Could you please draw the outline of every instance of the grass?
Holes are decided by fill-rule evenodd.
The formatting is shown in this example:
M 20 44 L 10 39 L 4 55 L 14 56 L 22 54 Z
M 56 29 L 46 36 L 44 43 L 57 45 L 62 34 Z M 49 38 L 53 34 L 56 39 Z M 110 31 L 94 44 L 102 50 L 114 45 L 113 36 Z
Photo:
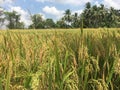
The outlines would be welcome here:
M 59 29 L 53 30 L 23 30 L 19 31 L 17 30 L 1 31 L 0 34 L 0 90 L 120 90 L 120 34 L 120 30 L 119 28 L 105 29 L 100 28 L 98 29 L 84 29 L 80 35 L 80 29 L 63 30 Z

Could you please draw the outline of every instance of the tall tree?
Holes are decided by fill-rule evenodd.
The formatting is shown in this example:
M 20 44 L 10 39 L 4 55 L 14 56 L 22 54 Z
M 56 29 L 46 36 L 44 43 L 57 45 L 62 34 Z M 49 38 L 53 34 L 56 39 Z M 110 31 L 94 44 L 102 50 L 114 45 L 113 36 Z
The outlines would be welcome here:
M 4 23 L 5 20 L 4 15 L 4 11 L 2 7 L 0 7 L 0 28 Z
M 91 21 L 93 12 L 91 7 L 91 3 L 89 1 L 87 4 L 86 2 L 85 8 L 82 14 L 82 15 L 84 19 L 83 18 L 84 26 L 85 27 L 92 27 Z
M 56 24 L 57 28 L 66 28 L 67 24 L 66 25 L 65 21 L 63 16 L 60 20 L 58 20 Z
M 109 17 L 110 21 L 111 19 L 110 24 L 112 27 L 116 27 L 116 25 L 119 21 L 120 15 L 120 13 L 116 12 L 118 11 L 112 7 L 110 7 L 110 14 L 109 12 L 110 18 Z
M 40 29 L 40 28 L 44 28 L 44 21 L 42 17 L 42 15 L 38 14 L 34 14 L 31 18 L 33 23 L 29 26 L 29 28 Z
M 106 25 L 105 24 L 105 20 L 107 12 L 107 10 L 103 4 L 100 4 L 99 11 L 99 27 L 105 27 Z
M 72 27 L 75 28 L 79 28 L 80 26 L 80 16 L 79 18 L 78 13 L 74 13 L 74 15 L 72 17 Z
M 23 26 L 23 22 L 20 22 L 20 16 L 17 12 L 13 11 L 11 12 L 5 12 L 6 18 L 8 22 L 7 28 L 8 27 L 10 29 L 18 29 L 23 28 L 24 24 Z
M 91 5 L 88 1 L 88 4 L 87 2 L 84 10 L 82 14 L 83 18 L 84 17 L 83 21 L 84 23 L 84 27 L 91 28 L 106 27 L 119 27 L 120 25 L 119 21 L 120 23 L 120 15 L 119 10 L 117 10 L 113 8 L 105 8 L 103 4 L 102 4 L 99 6 L 95 5 L 91 6 Z
M 98 9 L 97 5 L 94 5 L 92 8 L 93 14 L 92 15 L 93 19 L 94 19 L 92 24 L 94 25 L 94 28 L 98 28 L 99 26 L 99 13 L 100 15 L 99 8 Z
M 55 24 L 53 20 L 53 19 L 48 18 L 47 20 L 46 18 L 45 24 L 45 28 L 55 28 Z
M 65 14 L 64 19 L 67 25 L 66 28 L 69 28 L 71 24 L 71 19 L 72 21 L 71 16 L 71 10 L 69 9 L 67 9 L 64 14 Z

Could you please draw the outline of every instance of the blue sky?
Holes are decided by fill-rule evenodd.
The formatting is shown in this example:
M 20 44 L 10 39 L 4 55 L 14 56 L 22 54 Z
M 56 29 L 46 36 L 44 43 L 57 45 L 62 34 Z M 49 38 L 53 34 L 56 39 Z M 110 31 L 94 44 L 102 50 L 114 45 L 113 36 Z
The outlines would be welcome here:
M 13 11 L 13 10 L 19 13 L 20 15 L 21 13 L 21 21 L 25 21 L 24 22 L 26 25 L 27 26 L 32 23 L 30 20 L 29 14 L 28 10 L 30 10 L 31 13 L 34 14 L 38 13 L 41 14 L 44 19 L 47 18 L 51 18 L 55 20 L 61 19 L 59 18 L 62 17 L 64 12 L 66 9 L 70 9 L 72 12 L 72 13 L 76 12 L 80 14 L 85 6 L 86 1 L 87 2 L 91 2 L 92 4 L 96 4 L 98 5 L 102 3 L 103 4 L 107 7 L 110 7 L 111 6 L 117 9 L 120 9 L 120 0 L 0 0 L 0 6 L 1 6 L 6 9 L 5 10 L 9 11 Z

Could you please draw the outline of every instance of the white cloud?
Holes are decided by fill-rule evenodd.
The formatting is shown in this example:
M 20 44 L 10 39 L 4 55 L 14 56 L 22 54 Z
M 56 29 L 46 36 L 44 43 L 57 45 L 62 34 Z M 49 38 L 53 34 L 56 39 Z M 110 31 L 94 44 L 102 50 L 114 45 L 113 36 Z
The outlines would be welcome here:
M 72 14 L 77 13 L 78 13 L 78 15 L 82 13 L 84 11 L 82 10 L 75 10 L 77 11 L 73 11 Z
M 36 0 L 36 1 L 44 3 L 42 2 L 51 2 L 55 0 Z
M 42 17 L 43 20 L 47 19 L 46 18 L 45 14 L 41 13 L 39 13 Z
M 44 3 L 45 2 L 52 2 L 64 4 L 72 5 L 73 6 L 84 5 L 88 2 L 91 2 L 97 5 L 98 7 L 100 4 L 100 3 L 104 2 L 102 3 L 109 7 L 111 6 L 117 9 L 120 9 L 120 0 L 36 0 L 36 1 Z
M 44 12 L 47 14 L 55 16 L 58 18 L 59 18 L 63 15 L 64 11 L 60 10 L 59 10 L 55 7 L 54 6 L 50 7 L 49 6 L 45 6 L 43 9 L 43 13 Z
M 0 7 L 0 11 L 4 11 L 4 9 Z
M 120 0 L 104 0 L 103 3 L 104 4 L 109 7 L 111 7 L 111 6 L 115 8 L 116 9 L 120 9 Z
M 6 16 L 2 14 L 4 13 L 2 12 L 6 11 L 4 9 L 0 7 L 0 11 L 1 15 L 0 13 L 0 18 L 4 18 Z M 5 29 L 6 28 L 5 25 L 6 25 L 5 20 L 4 22 L 0 22 L 0 29 Z
M 54 20 L 59 19 L 62 17 L 63 17 L 65 11 L 63 10 L 59 10 L 55 7 L 54 6 L 50 7 L 49 6 L 45 6 L 43 9 L 43 12 L 49 15 L 50 15 L 54 16 Z M 72 11 L 72 14 L 77 13 L 78 13 L 78 15 L 82 13 L 83 12 L 82 8 L 81 10 Z
M 61 14 L 62 11 L 56 9 L 56 7 L 52 6 L 54 7 L 45 6 L 43 9 L 44 12 L 48 14 L 54 15 L 58 15 Z
M 4 3 L 3 2 L 3 0 L 0 0 L 0 4 Z
M 17 13 L 21 15 L 20 20 L 22 22 L 24 22 L 26 27 L 27 27 L 33 22 L 31 22 L 29 13 L 21 8 L 22 7 L 16 6 L 11 6 L 9 11 L 16 11 Z
M 64 4 L 75 5 L 73 6 L 78 5 L 84 5 L 85 3 L 93 1 L 94 0 L 37 0 L 35 1 L 42 2 L 54 2 Z
M 54 0 L 57 2 L 61 2 L 60 3 L 65 4 L 78 5 L 83 5 L 88 2 L 91 2 L 93 0 Z
M 95 1 L 94 3 L 95 5 L 100 6 L 100 5 L 99 1 Z
M 0 6 L 2 4 L 11 3 L 14 1 L 12 0 L 0 0 Z

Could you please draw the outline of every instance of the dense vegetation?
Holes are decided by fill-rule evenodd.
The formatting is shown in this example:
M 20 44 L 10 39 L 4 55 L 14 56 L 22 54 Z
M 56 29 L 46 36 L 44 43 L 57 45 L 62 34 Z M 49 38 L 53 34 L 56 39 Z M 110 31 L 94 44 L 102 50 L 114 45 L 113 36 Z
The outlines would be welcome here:
M 112 30 L 104 29 L 105 30 L 101 29 L 97 30 L 90 30 L 86 30 L 80 34 L 80 30 L 73 30 L 67 31 L 69 30 L 43 31 L 31 31 L 33 30 L 27 31 L 1 31 L 0 34 L 0 90 L 120 90 L 120 31 L 116 29 Z
M 63 17 L 55 23 L 53 20 L 54 19 L 47 18 L 49 19 L 44 20 L 40 14 L 36 14 L 32 15 L 30 12 L 30 15 L 32 23 L 28 28 L 34 29 L 47 28 L 77 28 L 81 27 L 81 23 L 84 23 L 84 27 L 87 28 L 91 28 L 108 27 L 120 27 L 120 10 L 117 10 L 112 7 L 108 8 L 106 8 L 102 3 L 100 6 L 94 5 L 90 5 L 92 4 L 88 2 L 88 4 L 87 2 L 83 11 L 80 15 L 78 13 L 70 14 L 73 12 L 69 9 L 68 8 L 65 12 Z M 8 28 L 11 29 L 16 29 L 25 28 L 24 22 L 20 22 L 20 15 L 16 12 L 15 11 L 11 12 L 7 12 L 0 8 L 0 25 L 3 25 L 6 20 L 9 22 L 7 25 Z

